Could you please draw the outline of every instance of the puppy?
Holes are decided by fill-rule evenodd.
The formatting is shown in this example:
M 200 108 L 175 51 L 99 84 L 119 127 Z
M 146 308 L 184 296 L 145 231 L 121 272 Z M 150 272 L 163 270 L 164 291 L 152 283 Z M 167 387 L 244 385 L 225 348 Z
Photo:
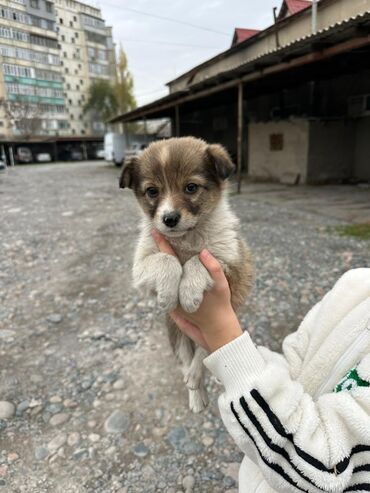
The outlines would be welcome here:
M 189 313 L 196 311 L 202 302 L 204 292 L 212 287 L 213 280 L 197 256 L 201 250 L 206 247 L 220 262 L 230 285 L 233 308 L 237 309 L 244 303 L 251 286 L 252 273 L 249 250 L 239 234 L 239 222 L 229 207 L 226 186 L 227 180 L 234 170 L 234 166 L 226 150 L 221 145 L 209 145 L 202 140 L 191 137 L 184 137 L 154 142 L 138 157 L 131 158 L 124 166 L 120 179 L 120 187 L 133 190 L 144 214 L 141 226 L 141 233 L 134 258 L 133 273 L 134 287 L 145 287 L 156 292 L 158 303 L 163 310 L 168 313 L 179 305 Z M 194 412 L 202 411 L 208 402 L 203 379 L 203 360 L 207 353 L 203 348 L 197 346 L 185 335 L 179 331 L 168 315 L 167 324 L 171 345 L 182 366 L 184 380 L 189 391 L 189 407 Z M 166 237 L 177 254 L 177 258 L 158 251 L 150 233 L 153 227 Z

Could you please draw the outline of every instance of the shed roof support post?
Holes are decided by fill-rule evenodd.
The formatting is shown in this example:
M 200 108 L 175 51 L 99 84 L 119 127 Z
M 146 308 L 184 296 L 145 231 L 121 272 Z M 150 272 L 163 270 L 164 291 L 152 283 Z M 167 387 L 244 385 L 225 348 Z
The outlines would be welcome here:
M 243 144 L 244 126 L 243 103 L 243 83 L 239 81 L 238 88 L 238 93 L 237 116 L 237 192 L 240 193 L 241 191 L 241 182 L 242 176 L 241 174 L 243 158 Z
M 180 135 L 180 119 L 179 110 L 179 106 L 178 103 L 175 107 L 175 133 L 176 137 L 179 137 Z

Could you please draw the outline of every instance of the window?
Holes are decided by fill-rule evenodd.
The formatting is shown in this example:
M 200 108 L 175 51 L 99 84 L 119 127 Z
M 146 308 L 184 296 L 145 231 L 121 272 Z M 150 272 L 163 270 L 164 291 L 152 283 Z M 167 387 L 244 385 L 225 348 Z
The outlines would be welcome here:
M 72 44 L 73 43 L 75 43 L 75 39 L 73 36 L 71 39 Z
M 76 90 L 78 91 L 80 89 L 79 85 L 76 85 Z
M 38 9 L 39 9 L 39 0 L 30 0 L 30 4 L 31 8 Z
M 70 90 L 71 88 L 70 83 L 67 83 L 66 88 L 67 86 L 67 90 Z
M 70 21 L 70 27 L 73 27 L 73 23 L 74 22 Z
M 78 17 L 74 16 L 73 17 L 74 22 L 77 22 L 77 18 Z
M 67 54 L 68 53 L 64 52 L 63 53 L 64 58 L 67 58 Z
M 65 35 L 61 35 L 61 38 L 64 43 L 65 40 Z
M 63 24 L 63 19 L 61 18 L 59 18 L 59 23 L 62 24 Z
M 67 73 L 68 75 L 69 71 L 68 67 L 65 67 L 65 73 Z
M 78 38 L 79 37 L 79 33 L 77 32 L 75 32 L 75 37 Z
M 52 13 L 53 9 L 53 6 L 51 2 L 46 1 L 45 3 L 46 7 L 46 11 L 49 13 Z

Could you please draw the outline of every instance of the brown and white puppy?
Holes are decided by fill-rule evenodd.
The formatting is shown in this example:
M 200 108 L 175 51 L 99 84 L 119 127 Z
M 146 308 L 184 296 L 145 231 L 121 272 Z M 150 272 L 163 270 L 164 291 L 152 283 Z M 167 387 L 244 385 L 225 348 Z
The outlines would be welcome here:
M 156 292 L 159 305 L 167 313 L 179 305 L 187 312 L 195 312 L 202 301 L 204 292 L 212 286 L 212 280 L 197 255 L 206 247 L 222 264 L 231 289 L 233 307 L 237 310 L 244 302 L 251 286 L 252 272 L 249 252 L 239 233 L 239 222 L 228 205 L 226 181 L 235 169 L 226 150 L 221 145 L 209 145 L 202 140 L 191 137 L 184 137 L 154 142 L 138 157 L 133 158 L 125 163 L 120 180 L 120 188 L 130 187 L 133 191 L 144 213 L 141 228 L 141 233 L 134 258 L 133 273 L 134 284 L 137 288 L 145 287 Z M 179 331 L 168 316 L 167 323 L 171 345 L 182 366 L 185 382 L 189 390 L 189 407 L 195 412 L 203 411 L 208 401 L 203 380 L 203 360 L 207 353 Z M 178 258 L 158 251 L 150 233 L 153 227 L 163 234 L 171 244 Z

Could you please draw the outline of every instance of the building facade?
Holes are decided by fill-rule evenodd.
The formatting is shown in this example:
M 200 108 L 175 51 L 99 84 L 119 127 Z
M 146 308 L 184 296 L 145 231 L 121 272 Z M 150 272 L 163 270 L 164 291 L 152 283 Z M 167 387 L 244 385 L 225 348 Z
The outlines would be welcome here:
M 87 97 L 89 85 L 93 80 L 103 78 L 112 80 L 115 76 L 115 58 L 111 29 L 105 26 L 100 10 L 83 3 L 69 0 L 0 0 L 0 139 L 25 138 L 38 135 L 51 136 L 88 136 L 101 134 L 104 130 L 104 124 L 96 120 L 96 116 L 82 113 Z
M 320 0 L 317 5 L 303 0 L 284 0 L 275 24 L 260 32 L 236 29 L 230 48 L 186 72 L 168 83 L 169 95 L 111 120 L 113 124 L 168 117 L 172 120 L 174 135 L 194 135 L 210 142 L 220 142 L 226 147 L 237 164 L 239 185 L 242 168 L 253 179 L 291 183 L 370 182 L 370 0 Z
M 115 52 L 111 28 L 106 26 L 99 9 L 89 5 L 73 0 L 55 0 L 56 31 L 57 31 L 64 85 L 64 90 L 68 119 L 70 124 L 69 133 L 73 135 L 92 135 L 103 134 L 105 127 L 103 122 L 99 121 L 95 115 L 85 115 L 83 111 L 88 95 L 88 88 L 91 82 L 101 79 L 115 81 L 116 73 Z

